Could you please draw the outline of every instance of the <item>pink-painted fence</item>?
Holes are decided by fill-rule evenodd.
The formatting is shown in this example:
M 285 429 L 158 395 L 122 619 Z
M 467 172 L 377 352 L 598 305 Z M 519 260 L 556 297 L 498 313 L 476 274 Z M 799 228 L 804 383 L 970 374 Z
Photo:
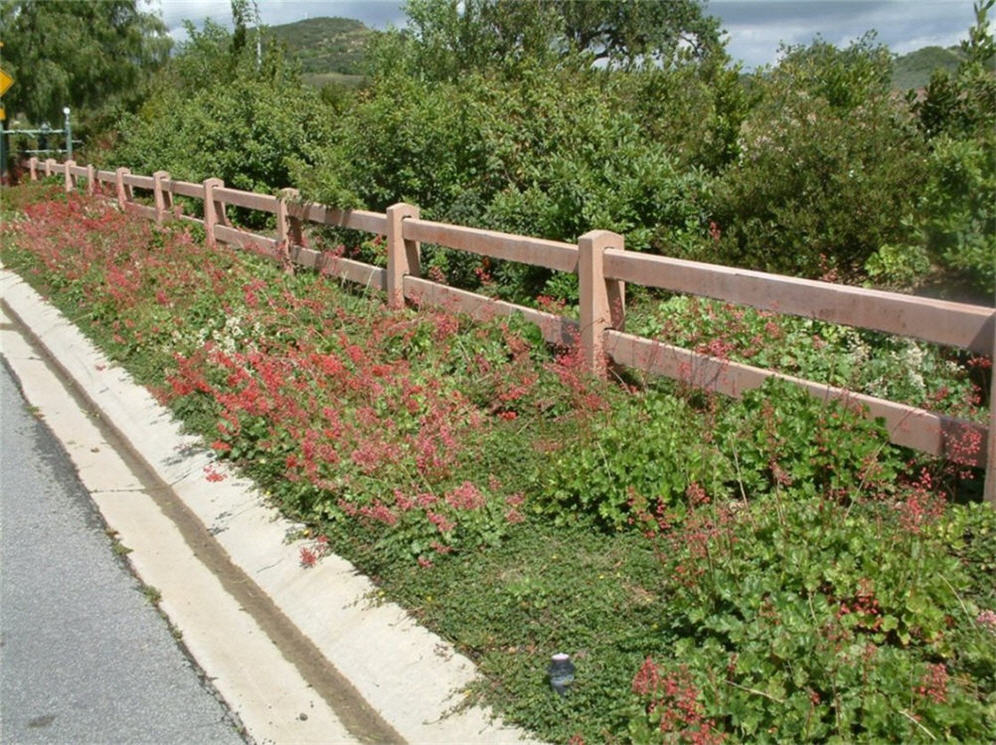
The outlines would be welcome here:
M 943 457 L 953 442 L 973 441 L 983 445 L 968 463 L 986 467 L 985 499 L 996 507 L 996 406 L 991 405 L 988 426 L 740 363 L 720 359 L 625 332 L 625 282 L 713 298 L 755 308 L 900 335 L 993 356 L 996 345 L 996 310 L 990 307 L 943 301 L 626 251 L 621 235 L 605 231 L 589 231 L 574 244 L 423 220 L 416 206 L 397 203 L 383 213 L 341 209 L 299 201 L 296 190 L 284 190 L 276 197 L 226 188 L 220 179 L 208 179 L 200 184 L 174 180 L 163 170 L 144 177 L 121 167 L 114 171 L 32 158 L 29 162 L 30 177 L 63 175 L 67 192 L 78 188 L 84 181 L 88 191 L 112 191 L 121 208 L 161 222 L 174 215 L 174 196 L 204 200 L 204 219 L 181 217 L 203 223 L 209 241 L 233 244 L 385 291 L 388 303 L 396 308 L 408 299 L 447 307 L 480 318 L 517 314 L 538 325 L 548 342 L 580 342 L 586 364 L 596 373 L 604 372 L 609 362 L 682 381 L 734 397 L 758 386 L 769 376 L 789 380 L 821 400 L 835 399 L 885 421 L 891 442 Z M 483 256 L 541 266 L 579 275 L 579 321 L 452 288 L 420 277 L 419 244 L 430 243 Z M 385 236 L 389 255 L 386 269 L 316 251 L 301 244 L 303 222 L 344 227 Z M 231 226 L 225 207 L 234 205 L 276 215 L 276 238 L 254 234 Z M 135 202 L 134 189 L 151 192 L 151 206 Z M 994 364 L 992 390 L 996 390 L 996 368 Z

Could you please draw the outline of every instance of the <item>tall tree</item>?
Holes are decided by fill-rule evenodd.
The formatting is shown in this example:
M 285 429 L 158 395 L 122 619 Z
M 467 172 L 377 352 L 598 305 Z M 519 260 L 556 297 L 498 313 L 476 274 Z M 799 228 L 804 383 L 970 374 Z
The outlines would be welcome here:
M 6 109 L 13 113 L 22 113 L 35 122 L 60 122 L 62 107 L 69 105 L 87 122 L 92 122 L 117 107 L 134 105 L 140 99 L 148 74 L 167 60 L 171 44 L 165 25 L 157 15 L 141 11 L 136 0 L 0 0 L 0 26 L 3 36 L 4 69 L 14 76 L 16 83 L 5 96 Z
M 418 74 L 437 79 L 456 80 L 469 71 L 505 67 L 524 59 L 550 61 L 579 55 L 591 61 L 626 68 L 645 63 L 668 68 L 686 61 L 701 61 L 725 54 L 718 20 L 705 14 L 702 0 L 406 0 L 405 9 L 410 23 L 401 35 L 410 42 L 405 60 Z M 398 48 L 392 45 L 382 59 L 391 67 L 399 64 Z
M 703 3 L 697 0 L 563 0 L 557 4 L 564 20 L 564 33 L 573 46 L 593 54 L 597 59 L 620 63 L 627 66 L 642 62 L 670 66 L 682 60 L 703 60 L 723 50 L 719 20 L 704 13 Z

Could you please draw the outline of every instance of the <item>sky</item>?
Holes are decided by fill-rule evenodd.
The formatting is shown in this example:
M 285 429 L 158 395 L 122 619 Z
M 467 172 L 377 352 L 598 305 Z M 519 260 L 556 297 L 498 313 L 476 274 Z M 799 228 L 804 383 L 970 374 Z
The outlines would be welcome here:
M 716 0 L 707 4 L 707 12 L 720 18 L 728 34 L 728 50 L 732 57 L 743 62 L 748 69 L 777 62 L 779 44 L 807 44 L 818 34 L 836 46 L 846 46 L 869 30 L 878 31 L 877 40 L 899 55 L 926 46 L 952 46 L 967 36 L 967 30 L 974 22 L 972 0 Z M 389 25 L 404 26 L 405 19 L 401 0 L 257 0 L 262 24 L 277 25 L 310 17 L 337 16 L 357 19 L 374 28 L 384 29 Z M 159 9 L 174 38 L 184 38 L 181 20 L 188 19 L 198 26 L 207 18 L 231 26 L 230 0 L 149 0 L 152 10 Z

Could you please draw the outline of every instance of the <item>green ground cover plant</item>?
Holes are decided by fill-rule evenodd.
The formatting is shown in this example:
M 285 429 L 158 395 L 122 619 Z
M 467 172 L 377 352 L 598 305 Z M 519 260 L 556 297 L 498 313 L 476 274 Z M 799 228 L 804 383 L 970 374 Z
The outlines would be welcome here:
M 775 383 L 731 401 L 666 383 L 590 379 L 573 349 L 546 347 L 535 328 L 516 318 L 480 324 L 440 308 L 386 309 L 379 296 L 303 270 L 294 273 L 223 246 L 209 250 L 195 227 L 180 222 L 157 226 L 52 184 L 4 191 L 0 256 L 154 392 L 217 454 L 253 478 L 278 507 L 306 523 L 301 572 L 334 549 L 375 579 L 381 596 L 397 601 L 475 660 L 484 675 L 470 693 L 549 741 L 567 743 L 984 742 L 996 739 L 996 512 L 971 501 L 963 485 L 979 475 L 962 466 L 919 457 L 889 445 L 879 425 Z M 549 656 L 560 650 L 573 655 L 578 679 L 565 699 L 555 696 L 544 676 Z M 734 313 L 726 307 L 698 306 L 677 324 L 692 344 L 709 346 L 708 328 L 690 318 Z M 742 317 L 730 330 L 760 349 L 767 318 Z M 834 328 L 781 327 L 794 343 L 815 333 L 830 343 Z M 893 354 L 884 340 L 863 339 L 868 346 Z M 211 465 L 208 480 L 225 478 Z

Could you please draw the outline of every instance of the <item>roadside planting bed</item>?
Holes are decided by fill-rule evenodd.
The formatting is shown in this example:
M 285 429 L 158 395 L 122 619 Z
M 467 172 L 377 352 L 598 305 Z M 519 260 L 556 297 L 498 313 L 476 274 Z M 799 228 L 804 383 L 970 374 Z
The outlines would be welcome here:
M 309 271 L 294 273 L 229 248 L 208 249 L 195 225 L 155 225 L 100 202 L 43 184 L 5 190 L 0 248 L 3 262 L 47 296 L 224 458 L 242 468 L 288 514 L 308 523 L 301 572 L 332 550 L 350 559 L 390 596 L 473 658 L 484 675 L 475 692 L 509 719 L 554 742 L 978 742 L 996 739 L 996 518 L 991 507 L 974 502 L 978 471 L 892 447 L 878 425 L 780 384 L 769 384 L 737 401 L 623 375 L 606 381 L 588 376 L 574 348 L 549 348 L 536 328 L 516 318 L 480 323 L 434 308 L 388 310 L 376 292 L 355 291 Z M 673 299 L 633 317 L 637 323 L 680 331 L 712 353 L 770 355 L 851 378 L 890 354 L 909 363 L 901 381 L 881 372 L 867 383 L 971 417 L 984 412 L 969 367 L 880 339 L 843 339 L 849 354 L 832 359 L 834 328 L 785 326 L 774 316 L 713 320 L 730 310 L 712 305 L 683 311 Z M 551 653 L 571 653 L 578 678 L 565 699 L 553 694 L 544 676 Z

